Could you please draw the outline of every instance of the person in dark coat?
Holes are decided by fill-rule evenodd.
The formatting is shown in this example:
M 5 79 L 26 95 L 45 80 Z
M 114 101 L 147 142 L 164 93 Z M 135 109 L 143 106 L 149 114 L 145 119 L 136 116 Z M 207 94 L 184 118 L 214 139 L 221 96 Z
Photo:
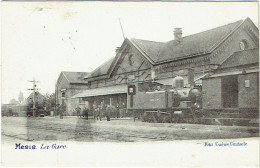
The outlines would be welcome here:
M 117 118 L 120 118 L 120 113 L 119 104 L 117 104 L 116 109 L 115 108 L 116 112 Z
M 89 111 L 88 108 L 85 107 L 83 111 L 83 112 L 85 119 L 89 120 L 88 119 L 88 115 Z
M 106 115 L 107 121 L 110 121 L 110 115 L 111 109 L 109 105 L 106 107 Z

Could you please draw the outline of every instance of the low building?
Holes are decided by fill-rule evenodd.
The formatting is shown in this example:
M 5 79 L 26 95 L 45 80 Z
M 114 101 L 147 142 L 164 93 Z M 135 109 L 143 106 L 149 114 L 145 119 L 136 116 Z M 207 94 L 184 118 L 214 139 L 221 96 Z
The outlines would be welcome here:
M 203 83 L 203 108 L 206 110 L 216 111 L 217 110 L 222 111 L 226 111 L 230 110 L 239 112 L 246 116 L 254 116 L 258 115 L 259 111 L 259 50 L 258 48 L 243 50 L 245 46 L 241 46 L 241 51 L 236 52 L 232 54 L 229 58 L 224 61 L 222 65 L 218 67 L 215 72 L 207 76 L 202 79 Z
M 71 99 L 71 97 L 78 93 L 79 93 L 89 88 L 88 82 L 84 81 L 84 77 L 90 73 L 84 72 L 68 72 L 64 71 L 62 72 L 61 72 L 57 81 L 55 89 L 56 101 L 56 105 L 57 109 L 62 109 L 63 111 L 63 115 L 76 115 L 75 110 L 76 107 L 81 106 L 79 107 L 83 107 L 85 106 L 87 102 L 82 101 L 82 99 Z
M 2 104 L 1 106 L 1 110 L 2 116 L 14 116 L 23 117 L 27 116 L 27 106 L 28 108 L 27 104 Z

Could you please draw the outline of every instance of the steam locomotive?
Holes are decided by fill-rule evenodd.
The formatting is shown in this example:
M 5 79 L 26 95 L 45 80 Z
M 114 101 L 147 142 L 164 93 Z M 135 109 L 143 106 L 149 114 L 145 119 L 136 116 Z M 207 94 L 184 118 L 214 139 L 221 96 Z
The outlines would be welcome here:
M 173 85 L 164 85 L 159 83 L 153 82 L 146 82 L 128 85 L 128 101 L 127 105 L 128 111 L 132 112 L 135 116 L 145 122 L 179 122 L 198 123 L 201 115 L 201 107 L 202 103 L 201 92 L 201 87 L 197 86 L 189 87 L 184 87 L 184 78 L 178 76 L 173 79 Z

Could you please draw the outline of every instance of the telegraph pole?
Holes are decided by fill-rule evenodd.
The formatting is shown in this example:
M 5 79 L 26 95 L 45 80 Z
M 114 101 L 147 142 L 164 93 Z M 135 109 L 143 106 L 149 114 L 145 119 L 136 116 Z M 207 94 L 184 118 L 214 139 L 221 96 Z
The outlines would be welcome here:
M 32 82 L 33 84 L 33 88 L 32 89 L 28 89 L 28 90 L 32 90 L 33 92 L 32 91 L 33 95 L 33 117 L 35 117 L 35 108 L 36 110 L 35 101 L 35 92 L 40 89 L 35 88 L 37 87 L 36 83 L 40 82 L 38 81 L 36 81 L 35 78 L 32 80 L 27 82 Z

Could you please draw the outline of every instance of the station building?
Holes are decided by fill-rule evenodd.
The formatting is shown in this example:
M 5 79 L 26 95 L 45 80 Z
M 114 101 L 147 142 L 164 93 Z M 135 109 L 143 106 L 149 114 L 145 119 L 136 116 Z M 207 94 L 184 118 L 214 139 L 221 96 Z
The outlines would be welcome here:
M 121 46 L 116 51 L 116 56 L 107 61 L 91 73 L 83 77 L 87 88 L 83 91 L 73 96 L 72 98 L 79 98 L 90 103 L 91 109 L 94 104 L 98 106 L 103 102 L 112 106 L 120 106 L 122 109 L 126 109 L 129 102 L 127 95 L 127 85 L 133 83 L 148 83 L 146 87 L 152 87 L 149 83 L 156 83 L 167 85 L 172 85 L 173 78 L 181 75 L 184 79 L 184 84 L 188 87 L 194 84 L 201 85 L 205 85 L 207 89 L 212 85 L 211 90 L 214 90 L 216 83 L 213 82 L 215 73 L 223 73 L 230 68 L 239 69 L 244 66 L 242 62 L 237 61 L 241 57 L 246 58 L 249 53 L 254 52 L 254 56 L 258 58 L 259 30 L 251 20 L 247 18 L 248 19 L 242 20 L 195 34 L 183 37 L 182 29 L 178 28 L 174 29 L 173 40 L 166 42 L 159 42 L 136 39 L 125 39 Z M 248 85 L 253 86 L 252 91 L 254 95 L 258 94 L 258 85 L 254 74 Z M 210 104 L 215 104 L 214 107 L 217 107 L 216 97 L 208 102 L 204 102 L 205 107 L 210 107 Z M 251 77 L 246 69 L 246 75 L 242 74 L 237 78 L 240 80 Z M 246 96 L 237 98 L 241 105 L 246 103 Z M 204 95 L 210 96 L 214 96 L 210 90 L 206 91 L 204 87 Z M 232 62 L 236 59 L 238 66 L 228 67 L 231 66 L 228 62 Z M 254 62 L 255 69 L 258 69 L 258 64 Z M 225 96 L 220 97 L 221 102 Z M 238 94 L 243 95 L 242 90 Z M 247 65 L 251 65 L 250 61 Z M 246 106 L 252 106 L 250 104 Z M 255 103 L 253 106 L 256 107 Z
M 79 107 L 82 108 L 87 105 L 87 102 L 80 101 L 83 99 L 72 99 L 71 97 L 78 93 L 79 93 L 89 88 L 86 81 L 84 81 L 84 76 L 85 76 L 90 73 L 84 72 L 70 72 L 64 71 L 60 73 L 60 74 L 55 87 L 56 107 L 58 109 L 63 110 L 63 115 L 76 115 L 75 108 Z

